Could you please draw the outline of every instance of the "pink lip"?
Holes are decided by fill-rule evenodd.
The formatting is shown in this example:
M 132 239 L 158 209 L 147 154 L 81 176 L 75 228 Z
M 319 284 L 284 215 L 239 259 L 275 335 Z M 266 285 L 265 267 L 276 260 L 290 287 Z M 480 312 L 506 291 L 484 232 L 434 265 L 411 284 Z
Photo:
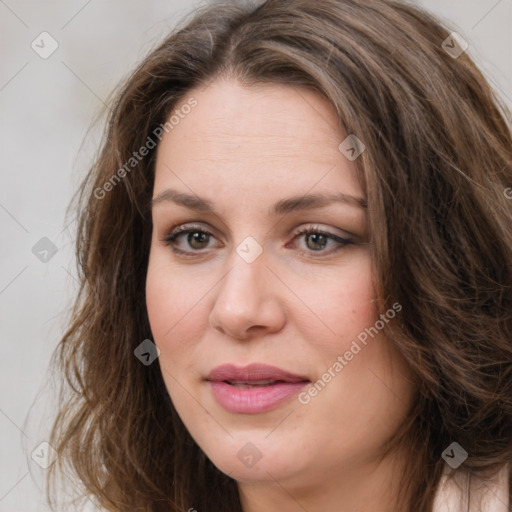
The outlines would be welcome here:
M 209 383 L 216 401 L 226 410 L 233 413 L 259 413 L 271 410 L 287 400 L 292 396 L 298 394 L 305 385 L 310 382 L 306 377 L 290 373 L 279 368 L 263 364 L 255 363 L 241 368 L 231 364 L 221 365 L 212 370 L 206 379 Z M 237 387 L 237 385 L 250 385 L 253 381 L 271 380 L 276 382 L 267 385 L 244 388 Z

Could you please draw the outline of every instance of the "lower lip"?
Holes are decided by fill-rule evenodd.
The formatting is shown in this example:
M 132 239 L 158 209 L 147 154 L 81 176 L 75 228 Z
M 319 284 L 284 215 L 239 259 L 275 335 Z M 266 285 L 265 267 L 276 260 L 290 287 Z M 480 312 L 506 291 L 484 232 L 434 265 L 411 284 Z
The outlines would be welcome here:
M 252 388 L 238 388 L 225 382 L 209 381 L 214 397 L 221 406 L 229 412 L 236 413 L 260 413 L 268 411 L 275 408 L 293 396 L 298 394 L 302 388 L 310 383 L 304 381 L 296 383 L 292 383 L 282 382 L 267 386 L 256 386 Z

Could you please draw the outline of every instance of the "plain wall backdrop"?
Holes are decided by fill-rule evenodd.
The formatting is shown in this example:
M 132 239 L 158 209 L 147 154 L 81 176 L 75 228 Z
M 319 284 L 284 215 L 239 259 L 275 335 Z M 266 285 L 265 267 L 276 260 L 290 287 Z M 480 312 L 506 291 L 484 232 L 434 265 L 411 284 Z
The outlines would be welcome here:
M 184 16 L 206 2 L 179 0 L 58 0 L 50 1 L 0 0 L 0 32 L 2 55 L 0 66 L 0 159 L 1 165 L 0 212 L 1 231 L 0 306 L 1 347 L 0 362 L 0 512 L 48 511 L 41 488 L 45 469 L 35 462 L 48 456 L 48 449 L 43 443 L 55 408 L 52 404 L 52 387 L 47 382 L 48 362 L 63 331 L 76 286 L 73 247 L 74 225 L 66 225 L 66 207 L 92 159 L 99 143 L 102 125 L 90 126 L 114 87 Z M 510 108 L 512 104 L 512 0 L 423 0 L 418 3 L 444 18 L 470 44 L 468 51 Z

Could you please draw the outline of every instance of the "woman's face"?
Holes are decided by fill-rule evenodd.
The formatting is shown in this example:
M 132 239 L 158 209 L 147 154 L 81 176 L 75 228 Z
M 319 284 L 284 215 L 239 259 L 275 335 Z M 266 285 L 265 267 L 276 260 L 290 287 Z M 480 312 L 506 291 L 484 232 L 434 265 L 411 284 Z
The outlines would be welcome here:
M 153 230 L 147 278 L 147 308 L 163 378 L 175 408 L 195 441 L 219 469 L 244 484 L 278 483 L 284 487 L 320 485 L 348 474 L 362 474 L 374 464 L 384 442 L 395 432 L 410 407 L 412 392 L 406 365 L 386 337 L 386 325 L 400 315 L 398 303 L 380 319 L 376 312 L 364 193 L 357 178 L 356 166 L 346 146 L 338 147 L 347 136 L 329 102 L 313 92 L 284 85 L 266 85 L 248 89 L 233 81 L 218 81 L 203 90 L 193 89 L 181 105 L 194 98 L 197 106 L 180 110 L 180 119 L 163 137 L 158 148 L 153 199 Z M 189 230 L 174 236 L 176 228 Z

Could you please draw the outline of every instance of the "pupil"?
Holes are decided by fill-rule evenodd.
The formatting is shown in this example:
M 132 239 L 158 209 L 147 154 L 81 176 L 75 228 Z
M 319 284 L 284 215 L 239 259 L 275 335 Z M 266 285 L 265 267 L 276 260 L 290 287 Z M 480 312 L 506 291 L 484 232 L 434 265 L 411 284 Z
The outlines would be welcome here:
M 306 237 L 308 242 L 312 240 L 316 247 L 309 247 L 312 249 L 316 249 L 325 247 L 326 237 L 325 235 L 317 233 L 313 233 L 315 234 L 310 234 Z
M 198 232 L 193 232 L 188 234 L 188 241 L 190 245 L 197 248 L 195 244 L 196 242 L 200 244 L 206 240 L 208 236 L 206 233 Z

